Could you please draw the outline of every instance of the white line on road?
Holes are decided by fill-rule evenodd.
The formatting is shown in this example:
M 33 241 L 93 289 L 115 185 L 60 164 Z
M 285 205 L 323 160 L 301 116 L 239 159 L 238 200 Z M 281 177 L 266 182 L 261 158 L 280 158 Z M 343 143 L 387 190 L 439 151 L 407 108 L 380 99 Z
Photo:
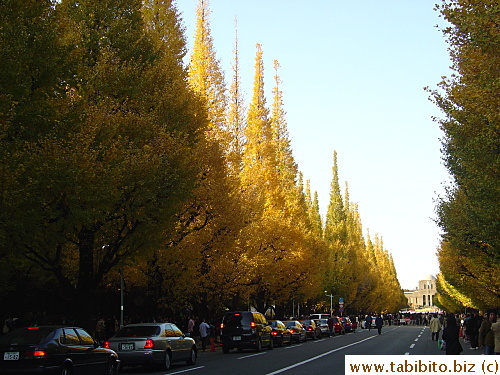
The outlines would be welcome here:
M 238 359 L 243 359 L 252 357 L 262 355 L 267 353 L 265 352 L 260 352 L 258 353 L 249 355 L 237 358 Z
M 410 349 L 413 349 L 415 346 L 415 344 L 412 344 L 410 347 Z
M 168 375 L 178 374 L 191 371 L 201 369 L 205 367 L 206 366 L 198 366 L 200 367 L 196 367 L 187 369 L 174 372 L 169 372 Z
M 407 352 L 403 355 L 411 355 L 409 354 L 411 353 Z
M 337 348 L 306 360 L 284 368 L 267 374 L 268 375 L 276 375 L 302 365 L 320 358 L 335 352 L 361 343 L 368 340 L 372 339 L 378 336 L 371 336 L 358 342 L 353 343 L 342 347 Z
M 419 339 L 417 337 L 414 341 L 417 342 L 415 341 L 419 341 Z

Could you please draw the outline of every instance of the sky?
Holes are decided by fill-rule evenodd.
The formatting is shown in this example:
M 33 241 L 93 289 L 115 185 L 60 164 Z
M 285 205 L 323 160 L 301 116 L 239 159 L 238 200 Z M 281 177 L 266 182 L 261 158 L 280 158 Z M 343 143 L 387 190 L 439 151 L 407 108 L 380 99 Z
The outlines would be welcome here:
M 448 46 L 441 30 L 447 23 L 433 7 L 437 0 L 292 0 L 210 0 L 210 26 L 215 49 L 228 85 L 232 78 L 235 38 L 235 19 L 237 23 L 240 70 L 246 103 L 251 99 L 257 43 L 261 44 L 264 58 L 267 102 L 271 105 L 275 59 L 279 61 L 286 120 L 295 159 L 306 180 L 310 180 L 312 192 L 317 190 L 323 217 L 328 206 L 332 175 L 333 151 L 337 151 L 340 185 L 348 183 L 350 200 L 358 205 L 363 228 L 373 238 L 376 233 L 383 238 L 384 247 L 392 254 L 401 286 L 413 290 L 424 276 L 440 272 L 436 252 L 439 245 L 440 231 L 435 222 L 435 200 L 444 193 L 449 177 L 442 161 L 440 137 L 444 136 L 433 118 L 443 116 L 423 87 L 436 89 L 443 76 L 451 76 Z M 177 0 L 176 4 L 183 20 L 189 51 L 193 44 L 198 0 Z

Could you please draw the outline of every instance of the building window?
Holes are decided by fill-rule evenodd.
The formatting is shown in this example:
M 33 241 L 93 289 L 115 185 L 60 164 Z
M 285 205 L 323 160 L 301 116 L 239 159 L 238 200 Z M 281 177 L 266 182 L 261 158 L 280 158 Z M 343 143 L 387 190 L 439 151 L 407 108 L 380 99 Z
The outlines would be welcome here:
M 421 296 L 423 297 L 423 306 L 426 306 L 426 295 Z

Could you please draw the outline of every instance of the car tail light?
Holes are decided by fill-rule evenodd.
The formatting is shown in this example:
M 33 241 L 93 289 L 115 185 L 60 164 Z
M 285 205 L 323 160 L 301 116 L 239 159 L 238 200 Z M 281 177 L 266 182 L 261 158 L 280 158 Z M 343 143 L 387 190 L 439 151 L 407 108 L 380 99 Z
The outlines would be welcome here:
M 256 327 L 256 323 L 255 322 L 251 322 L 250 325 L 251 328 L 255 328 Z
M 297 332 L 296 329 L 290 329 L 291 334 L 292 333 L 296 333 Z
M 276 336 L 278 334 L 276 333 L 278 332 L 274 331 L 273 330 L 272 335 Z
M 102 346 L 102 347 L 107 349 L 111 349 L 109 341 L 105 341 Z
M 220 325 L 220 329 L 224 329 L 224 323 L 221 323 Z
M 151 339 L 147 339 L 145 344 L 144 349 L 154 349 L 154 341 Z
M 312 331 L 312 328 L 310 327 L 307 328 L 308 331 Z
M 35 327 L 29 327 L 26 329 L 31 330 L 39 330 L 39 327 L 37 326 L 33 326 Z
M 46 356 L 46 352 L 42 350 L 36 350 L 34 351 L 30 351 L 26 352 L 26 357 L 41 358 L 42 358 Z

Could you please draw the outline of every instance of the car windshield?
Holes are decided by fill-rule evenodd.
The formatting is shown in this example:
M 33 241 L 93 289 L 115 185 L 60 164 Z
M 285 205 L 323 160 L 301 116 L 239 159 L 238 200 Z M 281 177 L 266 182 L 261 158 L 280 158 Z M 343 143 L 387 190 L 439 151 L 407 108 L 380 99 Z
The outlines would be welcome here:
M 38 344 L 52 332 L 55 328 L 41 327 L 30 327 L 28 328 L 21 328 L 10 332 L 6 334 L 0 338 L 0 345 L 34 345 Z
M 251 318 L 251 314 L 248 314 L 236 313 L 234 314 L 228 314 L 224 317 L 223 322 L 226 327 L 235 327 L 245 325 L 250 325 L 251 321 L 250 316 Z
M 300 322 L 307 325 L 309 325 L 313 324 L 311 322 L 311 320 L 304 320 Z
M 296 325 L 295 321 L 289 321 L 291 322 L 287 322 L 286 325 L 288 327 L 295 327 Z
M 146 337 L 158 335 L 160 332 L 160 326 L 126 326 L 121 329 L 116 333 L 115 337 Z

